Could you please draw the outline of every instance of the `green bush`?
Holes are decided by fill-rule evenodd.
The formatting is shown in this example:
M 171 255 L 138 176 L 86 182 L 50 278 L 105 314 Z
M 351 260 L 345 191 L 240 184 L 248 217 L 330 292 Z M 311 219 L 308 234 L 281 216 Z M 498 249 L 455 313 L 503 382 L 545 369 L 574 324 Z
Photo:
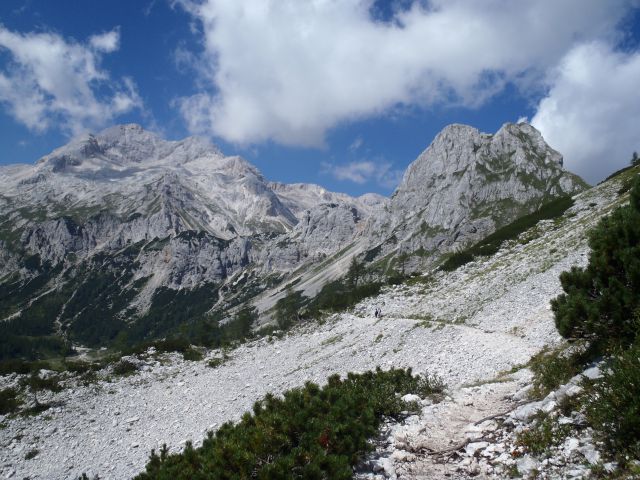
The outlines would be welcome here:
M 640 309 L 640 178 L 636 178 L 631 193 L 631 205 L 617 209 L 610 216 L 603 219 L 591 233 L 589 242 L 591 249 L 588 266 L 584 268 L 573 267 L 570 272 L 563 272 L 560 277 L 564 293 L 552 301 L 552 308 L 555 314 L 556 325 L 560 334 L 566 338 L 585 338 L 599 346 L 604 351 L 612 347 L 630 345 L 635 339 L 638 328 L 634 317 Z
M 587 417 L 600 438 L 611 453 L 617 453 L 620 458 L 629 455 L 633 458 L 640 458 L 640 346 L 636 344 L 629 349 L 620 353 L 612 358 L 609 366 L 604 370 L 602 378 L 593 386 L 587 408 Z
M 38 371 L 41 369 L 51 370 L 52 368 L 48 362 L 44 361 L 27 361 L 20 359 L 8 359 L 6 360 L 0 361 L 0 374 L 5 375 L 12 373 L 27 374 L 33 371 Z
M 560 445 L 570 433 L 572 428 L 571 425 L 560 425 L 555 418 L 546 413 L 539 412 L 531 423 L 531 425 L 517 434 L 515 445 L 523 447 L 528 452 L 535 455 L 541 455 L 547 453 L 552 446 Z
M 217 368 L 222 365 L 226 363 L 230 358 L 226 353 L 223 353 L 222 357 L 215 357 L 209 360 L 207 364 L 208 367 L 213 368 Z
M 138 366 L 134 363 L 126 359 L 122 359 L 113 365 L 113 374 L 123 376 L 130 375 L 138 371 Z
M 531 358 L 529 366 L 534 375 L 532 384 L 531 397 L 541 399 L 582 371 L 585 364 L 590 356 L 589 350 L 583 351 L 569 352 L 563 349 L 549 350 L 545 349 Z
M 365 298 L 378 295 L 382 287 L 382 283 L 367 283 L 354 286 L 349 281 L 338 281 L 327 283 L 309 304 L 307 309 L 312 316 L 318 317 L 322 311 L 342 311 L 353 306 Z
M 300 311 L 306 302 L 308 297 L 303 296 L 302 291 L 293 291 L 290 285 L 286 290 L 286 296 L 276 301 L 274 316 L 278 326 L 282 330 L 287 330 L 296 322 L 300 319 Z
M 581 400 L 586 404 L 587 417 L 597 436 L 609 453 L 619 461 L 623 468 L 618 474 L 624 476 L 633 466 L 629 459 L 640 457 L 640 348 L 638 333 L 640 329 L 640 177 L 633 175 L 629 206 L 618 208 L 608 217 L 602 219 L 590 235 L 589 242 L 591 249 L 587 268 L 575 268 L 561 274 L 560 278 L 564 293 L 552 301 L 556 325 L 560 334 L 567 338 L 585 340 L 589 347 L 582 355 L 582 360 L 604 354 L 609 355 L 602 378 L 593 382 L 585 382 L 586 388 Z M 569 375 L 573 366 L 567 357 L 544 362 L 544 377 L 549 379 Z M 541 388 L 549 387 L 541 383 Z
M 397 417 L 411 407 L 400 400 L 400 395 L 414 393 L 424 396 L 442 391 L 443 385 L 435 378 L 413 376 L 410 370 L 397 370 L 383 371 L 378 368 L 375 372 L 348 375 L 345 380 L 336 375 L 330 377 L 326 386 L 322 387 L 309 382 L 303 387 L 287 391 L 281 399 L 270 394 L 253 406 L 253 413 L 245 413 L 238 424 L 225 423 L 215 434 L 209 433 L 201 448 L 193 448 L 189 442 L 182 454 L 168 455 L 165 447 L 158 456 L 153 450 L 145 472 L 137 476 L 137 480 L 226 479 L 256 478 L 262 479 L 304 478 L 313 479 L 351 479 L 353 474 L 352 468 L 364 452 L 371 448 L 367 440 L 376 434 L 384 416 Z
M 183 358 L 184 360 L 189 361 L 199 361 L 203 359 L 203 354 L 199 351 L 197 350 L 192 347 L 191 347 L 183 352 L 182 351 Z
M 54 392 L 58 392 L 62 391 L 63 387 L 60 382 L 60 377 L 57 375 L 49 375 L 45 377 L 40 376 L 40 371 L 32 371 L 29 377 L 23 378 L 21 382 L 23 386 L 27 386 L 31 388 L 32 391 L 48 390 Z
M 39 451 L 37 448 L 35 448 L 30 450 L 24 455 L 25 460 L 29 460 L 34 458 L 38 455 Z
M 10 388 L 0 390 L 0 414 L 4 415 L 15 412 L 22 403 L 19 398 L 17 390 Z

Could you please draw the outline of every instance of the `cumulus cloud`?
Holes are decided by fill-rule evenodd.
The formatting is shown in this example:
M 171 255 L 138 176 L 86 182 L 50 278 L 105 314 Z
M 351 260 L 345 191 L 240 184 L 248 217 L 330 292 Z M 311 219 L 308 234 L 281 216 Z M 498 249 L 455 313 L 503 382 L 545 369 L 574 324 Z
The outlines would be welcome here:
M 90 37 L 85 45 L 66 39 L 55 33 L 19 33 L 8 30 L 0 24 L 0 52 L 8 53 L 8 60 L 0 68 L 0 103 L 6 106 L 9 114 L 33 131 L 43 132 L 51 128 L 60 128 L 68 133 L 74 134 L 103 125 L 117 116 L 143 106 L 134 82 L 127 78 L 115 80 L 100 66 L 102 55 L 118 50 L 120 35 L 117 29 Z
M 399 105 L 457 104 L 472 107 L 480 105 L 510 82 L 527 87 L 536 86 L 545 75 L 575 44 L 596 39 L 609 41 L 629 5 L 628 0 L 541 0 L 526 2 L 503 0 L 443 0 L 398 2 L 390 19 L 376 19 L 374 0 L 175 0 L 195 17 L 201 28 L 203 51 L 197 58 L 200 84 L 208 86 L 195 95 L 179 99 L 178 104 L 190 130 L 195 133 L 212 134 L 237 143 L 253 143 L 270 140 L 285 144 L 322 146 L 326 131 L 341 123 L 385 113 Z
M 574 47 L 563 59 L 548 79 L 550 89 L 547 96 L 540 102 L 532 122 L 550 144 L 564 155 L 566 168 L 581 175 L 589 182 L 595 183 L 614 171 L 629 164 L 633 150 L 640 150 L 640 96 L 637 89 L 640 84 L 640 52 L 625 53 L 616 51 L 609 45 L 599 41 Z
M 378 161 L 362 160 L 352 162 L 342 165 L 338 165 L 326 162 L 322 163 L 322 173 L 329 174 L 339 181 L 348 181 L 360 184 L 374 182 L 383 187 L 388 188 L 393 188 L 398 185 L 402 177 L 403 171 L 393 168 L 391 163 L 384 161 Z

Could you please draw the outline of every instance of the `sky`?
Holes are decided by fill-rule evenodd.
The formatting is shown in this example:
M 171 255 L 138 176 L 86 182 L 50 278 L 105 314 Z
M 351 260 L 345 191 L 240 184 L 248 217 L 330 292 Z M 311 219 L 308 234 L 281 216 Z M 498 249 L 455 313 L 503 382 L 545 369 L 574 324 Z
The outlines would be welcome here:
M 394 190 L 407 166 L 424 150 L 443 127 L 452 123 L 466 123 L 491 134 L 507 122 L 527 121 L 540 130 L 548 143 L 564 155 L 565 167 L 593 183 L 628 164 L 633 152 L 640 149 L 640 0 L 349 0 L 1 0 L 0 5 L 0 164 L 31 163 L 82 132 L 97 132 L 113 124 L 136 122 L 172 141 L 196 134 L 211 139 L 226 155 L 240 154 L 259 168 L 268 179 L 285 182 L 309 182 L 354 195 L 371 192 L 387 195 Z

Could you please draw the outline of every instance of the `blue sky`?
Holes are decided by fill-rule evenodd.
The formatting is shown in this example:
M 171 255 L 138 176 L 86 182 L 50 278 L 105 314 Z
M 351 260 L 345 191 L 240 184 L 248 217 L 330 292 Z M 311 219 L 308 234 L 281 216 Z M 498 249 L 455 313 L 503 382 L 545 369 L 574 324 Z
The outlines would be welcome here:
M 404 170 L 444 126 L 453 122 L 470 124 L 486 132 L 495 132 L 503 123 L 527 118 L 565 158 L 565 166 L 593 183 L 628 163 L 633 150 L 640 150 L 640 50 L 638 46 L 640 20 L 638 0 L 540 0 L 525 2 L 490 0 L 375 1 L 371 0 L 58 0 L 4 1 L 0 5 L 0 164 L 32 162 L 83 131 L 97 131 L 116 123 L 137 122 L 171 140 L 194 134 L 210 137 L 226 154 L 240 154 L 256 165 L 270 179 L 287 182 L 312 182 L 355 195 L 367 192 L 391 193 Z

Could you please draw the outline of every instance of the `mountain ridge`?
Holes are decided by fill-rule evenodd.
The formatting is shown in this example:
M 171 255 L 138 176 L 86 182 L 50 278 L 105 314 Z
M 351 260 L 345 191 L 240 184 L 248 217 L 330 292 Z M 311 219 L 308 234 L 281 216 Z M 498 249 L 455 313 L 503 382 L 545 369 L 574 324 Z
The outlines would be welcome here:
M 561 168 L 562 156 L 546 144 L 537 130 L 526 124 L 505 124 L 495 135 L 483 134 L 473 127 L 455 125 L 445 128 L 410 166 L 391 199 L 369 194 L 354 198 L 316 185 L 271 183 L 250 163 L 238 156 L 225 157 L 215 146 L 194 136 L 180 141 L 166 141 L 134 124 L 111 127 L 95 135 L 85 135 L 43 157 L 33 166 L 0 169 L 0 256 L 6 259 L 0 271 L 0 285 L 12 285 L 13 292 L 27 292 L 35 278 L 43 285 L 35 293 L 3 298 L 0 310 L 3 318 L 33 315 L 33 299 L 53 291 L 57 300 L 49 305 L 61 326 L 58 331 L 82 343 L 92 322 L 101 321 L 110 326 L 96 342 L 109 341 L 138 321 L 161 336 L 169 315 L 182 316 L 176 294 L 192 295 L 198 318 L 213 314 L 223 317 L 247 301 L 258 306 L 262 323 L 270 319 L 270 311 L 289 285 L 311 297 L 325 284 L 345 274 L 352 257 L 368 264 L 373 275 L 383 276 L 394 272 L 400 258 L 407 272 L 432 267 L 448 254 L 489 234 L 499 227 L 539 208 L 547 200 L 581 191 L 586 184 Z M 112 286 L 111 294 L 101 294 L 93 288 L 104 283 Z M 84 298 L 76 292 L 93 292 L 97 299 Z M 81 332 L 73 329 L 83 323 Z

